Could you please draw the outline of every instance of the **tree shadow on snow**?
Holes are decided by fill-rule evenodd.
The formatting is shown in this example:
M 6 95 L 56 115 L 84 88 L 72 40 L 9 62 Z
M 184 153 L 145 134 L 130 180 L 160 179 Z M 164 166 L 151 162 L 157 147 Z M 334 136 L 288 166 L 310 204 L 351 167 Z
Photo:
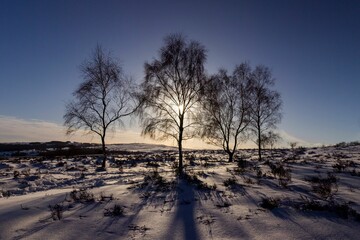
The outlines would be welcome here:
M 168 227 L 168 229 L 165 233 L 163 239 L 170 239 L 179 238 L 179 236 L 174 236 L 175 231 L 180 228 L 183 232 L 182 235 L 184 239 L 200 239 L 199 236 L 198 230 L 196 226 L 195 217 L 195 196 L 194 187 L 188 184 L 186 180 L 178 177 L 177 182 L 176 193 L 177 197 L 176 204 L 176 211 L 173 218 Z

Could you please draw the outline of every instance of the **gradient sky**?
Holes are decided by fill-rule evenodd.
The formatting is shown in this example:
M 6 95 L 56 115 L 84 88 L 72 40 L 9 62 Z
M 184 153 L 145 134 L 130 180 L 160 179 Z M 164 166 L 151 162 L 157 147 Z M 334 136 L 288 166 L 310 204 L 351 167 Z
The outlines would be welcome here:
M 252 66 L 263 64 L 271 68 L 276 79 L 276 89 L 282 94 L 284 117 L 278 129 L 287 140 L 315 144 L 329 144 L 360 139 L 360 1 L 319 1 L 315 0 L 305 1 L 239 1 L 198 1 L 145 1 L 28 1 L 6 0 L 0 2 L 0 142 L 63 139 L 61 127 L 66 102 L 72 98 L 71 94 L 81 81 L 79 66 L 91 53 L 97 43 L 112 51 L 114 56 L 120 59 L 125 73 L 139 83 L 143 80 L 143 63 L 156 57 L 164 36 L 173 33 L 181 33 L 204 44 L 208 50 L 207 71 L 212 74 L 222 67 L 232 70 L 236 64 L 248 60 Z M 112 141 L 123 142 L 132 140 L 122 132 Z M 141 131 L 134 122 L 126 131 L 134 135 Z M 43 138 L 41 133 L 42 126 L 49 131 Z M 142 141 L 139 136 L 133 141 Z

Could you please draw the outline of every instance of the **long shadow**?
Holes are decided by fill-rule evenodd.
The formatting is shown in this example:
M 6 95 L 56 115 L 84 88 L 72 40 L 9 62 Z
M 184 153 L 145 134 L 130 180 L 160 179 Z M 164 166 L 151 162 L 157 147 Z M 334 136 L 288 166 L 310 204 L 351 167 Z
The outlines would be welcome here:
M 180 178 L 177 180 L 176 195 L 177 193 L 176 211 L 171 223 L 169 225 L 168 229 L 165 233 L 164 237 L 161 239 L 177 239 L 181 236 L 184 239 L 194 239 L 192 240 L 200 239 L 198 231 L 196 227 L 197 223 L 195 221 L 195 196 L 194 187 L 190 185 L 184 179 Z M 175 231 L 180 228 L 184 232 Z M 180 236 L 176 235 L 173 234 L 180 234 Z
M 350 226 L 346 224 L 343 223 L 348 220 L 346 220 L 336 216 L 335 214 L 327 211 L 307 212 L 296 212 L 301 216 L 293 216 L 293 214 L 289 213 L 287 209 L 276 209 L 270 212 L 274 215 L 272 216 L 274 216 L 287 222 L 299 228 L 305 233 L 306 233 L 312 237 L 310 238 L 318 239 L 319 237 L 318 232 L 312 228 L 306 225 L 302 224 L 301 219 L 304 218 L 312 218 L 315 223 L 321 220 L 321 219 L 325 219 L 330 222 L 332 222 L 336 224 L 342 224 L 345 228 Z M 340 236 L 341 232 L 345 232 L 343 231 L 345 230 L 339 229 L 338 236 Z M 351 221 L 347 223 L 351 224 Z M 343 238 L 338 238 L 341 239 Z

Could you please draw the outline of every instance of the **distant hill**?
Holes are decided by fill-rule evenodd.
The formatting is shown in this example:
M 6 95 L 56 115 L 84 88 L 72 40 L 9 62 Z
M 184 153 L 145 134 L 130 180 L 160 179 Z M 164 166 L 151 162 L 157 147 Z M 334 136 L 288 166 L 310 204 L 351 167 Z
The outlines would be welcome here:
M 169 146 L 161 144 L 156 144 L 138 143 L 131 143 L 127 144 L 111 144 L 107 145 L 108 149 L 111 151 L 146 151 L 144 152 L 151 151 L 163 151 L 178 150 L 178 148 L 173 146 Z
M 70 156 L 77 155 L 96 154 L 100 154 L 102 153 L 100 144 L 91 143 L 87 143 L 54 141 L 48 142 L 34 142 L 12 143 L 0 143 L 0 155 L 5 156 Z M 138 152 L 163 151 L 176 151 L 177 147 L 163 145 L 161 144 L 132 143 L 131 143 L 129 144 L 111 144 L 107 145 L 108 152 L 111 153 L 118 153 L 118 154 L 137 151 Z

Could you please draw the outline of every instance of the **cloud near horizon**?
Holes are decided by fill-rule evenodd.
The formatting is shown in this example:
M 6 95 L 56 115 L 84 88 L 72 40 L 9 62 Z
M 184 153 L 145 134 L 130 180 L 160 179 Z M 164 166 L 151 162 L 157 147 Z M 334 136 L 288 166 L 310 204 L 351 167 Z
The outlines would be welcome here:
M 77 131 L 75 134 L 70 135 L 66 135 L 66 128 L 62 125 L 56 123 L 35 119 L 25 119 L 9 116 L 0 115 L 0 142 L 4 143 L 13 142 L 43 142 L 56 140 L 59 141 L 72 141 L 83 142 L 100 143 L 100 139 L 96 135 L 88 134 L 82 130 Z M 116 129 L 118 130 L 107 135 L 107 143 L 138 143 L 161 144 L 176 146 L 175 142 L 170 140 L 161 142 L 145 137 L 141 136 L 140 132 L 133 129 Z M 186 141 L 185 147 L 192 148 L 215 148 L 209 145 L 208 145 L 197 139 Z
M 325 144 L 323 143 L 312 143 L 294 136 L 287 132 L 281 129 L 276 130 L 276 131 L 280 136 L 282 139 L 279 144 L 279 146 L 284 147 L 290 147 L 290 143 L 292 142 L 296 142 L 298 146 L 307 147 L 319 147 Z
M 88 134 L 81 130 L 70 136 L 66 135 L 66 128 L 60 124 L 34 119 L 28 120 L 10 116 L 4 116 L 0 115 L 0 142 L 41 142 L 57 140 L 58 141 L 71 141 L 84 142 L 99 143 L 100 139 L 96 135 Z M 118 129 L 117 131 L 111 134 L 107 139 L 107 143 L 138 143 L 161 144 L 176 146 L 176 142 L 171 140 L 161 142 L 145 137 L 141 136 L 140 132 L 135 129 Z M 297 142 L 299 146 L 309 147 L 314 146 L 322 146 L 321 142 L 316 144 L 307 142 L 292 135 L 283 130 L 277 130 L 279 134 L 283 139 L 279 146 L 288 148 L 289 142 Z M 216 149 L 216 147 L 209 145 L 198 139 L 192 139 L 184 142 L 184 147 L 196 149 Z M 255 144 L 249 141 L 239 146 L 242 148 L 254 148 Z
M 66 135 L 66 128 L 61 124 L 35 119 L 22 119 L 10 116 L 0 116 L 0 142 L 15 142 L 50 141 L 54 140 L 63 141 L 68 141 L 89 142 L 96 143 L 100 141 L 96 135 L 88 134 L 82 130 L 77 131 L 75 134 L 70 135 Z M 138 133 L 132 131 L 124 130 L 110 135 L 107 139 L 108 143 L 121 143 L 144 142 L 149 142 L 142 138 Z

